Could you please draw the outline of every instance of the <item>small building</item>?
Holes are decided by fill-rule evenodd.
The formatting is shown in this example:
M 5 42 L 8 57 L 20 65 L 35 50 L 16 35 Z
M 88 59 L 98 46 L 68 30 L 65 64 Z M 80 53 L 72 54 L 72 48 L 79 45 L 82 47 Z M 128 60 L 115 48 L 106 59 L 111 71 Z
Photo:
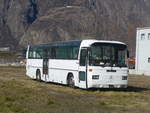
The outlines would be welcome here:
M 146 27 L 148 28 L 137 28 L 136 44 L 136 63 L 135 68 L 136 74 L 145 75 L 150 75 L 150 27 Z

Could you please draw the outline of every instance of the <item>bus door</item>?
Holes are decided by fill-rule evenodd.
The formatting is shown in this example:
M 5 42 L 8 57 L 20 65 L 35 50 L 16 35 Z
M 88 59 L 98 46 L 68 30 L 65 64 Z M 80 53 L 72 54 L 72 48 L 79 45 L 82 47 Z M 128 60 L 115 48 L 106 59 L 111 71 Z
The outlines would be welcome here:
M 79 80 L 79 87 L 82 88 L 87 88 L 88 87 L 87 84 L 87 68 L 88 64 L 87 66 L 88 58 L 88 48 L 82 48 L 80 52 L 80 56 L 79 69 L 79 75 L 78 73 L 79 77 L 78 76 Z
M 47 51 L 44 52 L 46 53 L 44 58 L 43 59 L 43 75 L 46 82 L 48 80 L 48 76 L 49 72 L 48 74 L 49 68 L 49 60 L 47 56 Z

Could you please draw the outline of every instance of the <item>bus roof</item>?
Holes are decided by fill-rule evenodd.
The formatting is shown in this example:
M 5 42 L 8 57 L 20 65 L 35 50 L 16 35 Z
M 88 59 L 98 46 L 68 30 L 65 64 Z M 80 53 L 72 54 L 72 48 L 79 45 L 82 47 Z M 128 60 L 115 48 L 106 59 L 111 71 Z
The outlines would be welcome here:
M 117 41 L 113 41 L 103 40 L 83 40 L 81 46 L 85 46 L 89 47 L 90 46 L 94 43 L 105 43 L 116 44 L 120 44 L 127 45 L 125 43 Z
M 74 41 L 62 42 L 55 42 L 44 44 L 39 44 L 31 46 L 32 47 L 49 47 L 54 46 L 52 47 L 61 46 L 81 46 L 79 45 L 86 47 L 88 47 L 94 43 L 107 43 L 116 44 L 120 44 L 127 45 L 125 43 L 117 41 L 112 41 L 102 40 L 98 40 L 90 39 L 88 40 L 80 40 L 76 41 L 78 40 Z

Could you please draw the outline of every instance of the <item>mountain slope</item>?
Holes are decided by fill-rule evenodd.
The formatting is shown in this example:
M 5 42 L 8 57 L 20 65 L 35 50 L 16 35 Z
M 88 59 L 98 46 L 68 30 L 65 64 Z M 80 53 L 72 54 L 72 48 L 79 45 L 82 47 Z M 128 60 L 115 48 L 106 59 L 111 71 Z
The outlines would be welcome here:
M 94 38 L 96 39 L 115 40 L 123 41 L 129 45 L 129 49 L 134 56 L 135 46 L 136 27 L 143 27 L 150 26 L 150 1 L 148 0 L 88 0 L 30 0 L 0 0 L 0 32 L 6 40 L 8 36 L 10 39 L 11 37 L 10 41 L 2 40 L 2 36 L 0 35 L 0 39 L 2 44 L 4 43 L 12 45 L 18 45 L 24 47 L 29 44 L 44 43 L 55 41 L 74 40 Z M 3 33 L 5 31 L 2 26 L 3 21 L 5 25 L 9 32 Z M 13 40 L 11 43 L 11 39 Z

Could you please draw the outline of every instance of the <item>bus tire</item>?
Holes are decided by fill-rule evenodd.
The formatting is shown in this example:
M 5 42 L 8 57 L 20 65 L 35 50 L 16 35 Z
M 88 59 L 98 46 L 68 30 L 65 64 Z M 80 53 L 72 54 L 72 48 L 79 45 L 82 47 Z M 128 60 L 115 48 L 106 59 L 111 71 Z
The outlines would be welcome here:
M 67 81 L 67 85 L 71 88 L 75 88 L 75 86 L 74 77 L 72 73 L 70 73 L 69 75 L 68 73 Z
M 41 81 L 41 73 L 39 69 L 36 71 L 36 79 L 37 81 Z

